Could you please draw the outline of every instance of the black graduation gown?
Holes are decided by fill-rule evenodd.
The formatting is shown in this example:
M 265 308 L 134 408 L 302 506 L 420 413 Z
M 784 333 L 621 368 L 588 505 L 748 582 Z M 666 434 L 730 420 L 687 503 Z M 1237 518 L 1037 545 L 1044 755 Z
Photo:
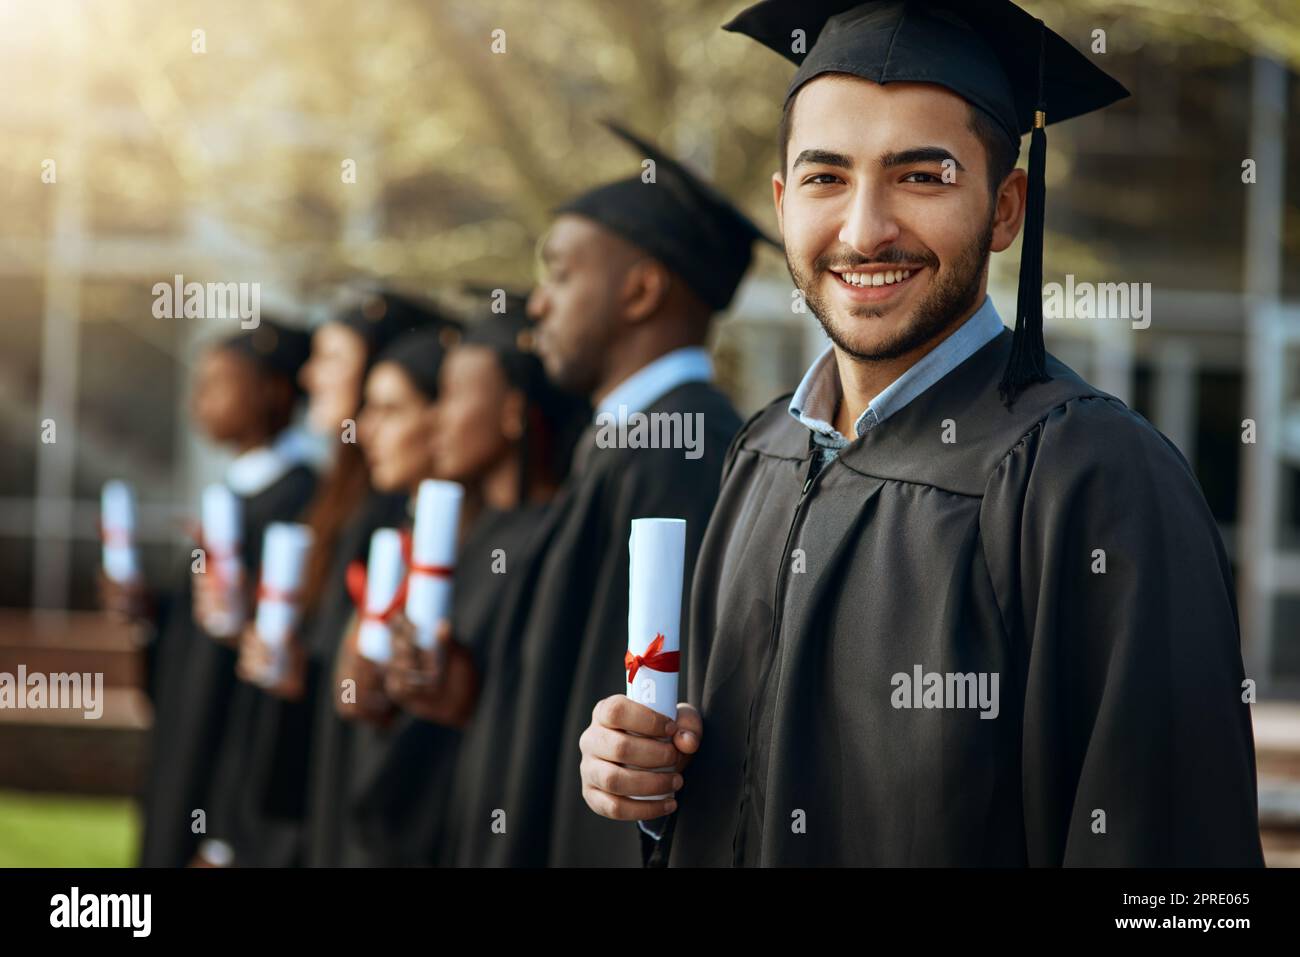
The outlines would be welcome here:
M 355 617 L 355 609 L 346 584 L 348 566 L 355 560 L 367 561 L 371 534 L 380 527 L 399 527 L 406 519 L 406 496 L 371 493 L 341 534 L 327 587 L 316 610 L 302 632 L 308 656 L 304 708 L 307 718 L 306 792 L 303 798 L 300 838 L 302 862 L 311 867 L 333 867 L 355 862 L 355 854 L 344 852 L 350 802 L 354 741 L 362 725 L 344 720 L 337 714 L 334 675 L 337 655 Z M 281 749 L 292 751 L 294 735 L 288 734 Z
M 1260 865 L 1251 711 L 1242 701 L 1243 672 L 1233 585 L 1218 531 L 1189 465 L 1149 423 L 1051 358 L 1052 381 L 1030 387 L 1007 411 L 996 391 L 1012 338 L 1006 331 L 815 474 L 810 469 L 809 434 L 780 399 L 749 422 L 729 452 L 722 492 L 700 554 L 686 654 L 689 698 L 704 715 L 703 745 L 687 769 L 670 835 L 672 865 Z M 937 694 L 929 677 L 902 697 L 918 665 L 924 673 L 999 675 L 997 718 Z
M 364 849 L 366 863 L 373 866 L 431 866 L 445 862 L 450 846 L 449 807 L 462 732 L 404 714 L 382 743 L 374 761 L 364 762 L 370 773 L 367 780 L 357 780 L 352 812 L 357 844 Z M 537 506 L 507 511 L 485 510 L 475 521 L 460 549 L 457 561 L 452 623 L 455 636 L 478 659 L 496 617 L 501 585 L 514 564 L 526 561 L 527 543 L 545 507 Z
M 146 780 L 140 865 L 182 867 L 192 859 L 199 842 L 206 837 L 220 837 L 220 812 L 214 805 L 217 768 L 238 682 L 235 675 L 236 651 L 209 638 L 193 621 L 190 561 L 187 555 L 182 576 L 159 632 L 155 704 L 149 769 Z M 294 465 L 262 491 L 242 499 L 242 562 L 251 580 L 255 580 L 265 528 L 272 522 L 295 519 L 310 498 L 315 482 L 314 472 L 305 465 Z M 193 811 L 205 810 L 207 829 L 205 834 L 192 833 Z
M 741 423 L 728 399 L 712 385 L 695 381 L 675 388 L 644 411 L 703 415 L 703 456 L 689 460 L 682 449 L 597 448 L 591 431 L 575 457 L 574 470 L 548 520 L 544 556 L 512 597 L 511 632 L 499 647 L 498 667 L 485 680 L 496 687 L 484 700 L 489 710 L 475 718 L 495 725 L 486 775 L 477 784 L 461 839 L 460 864 L 498 866 L 641 866 L 641 851 L 636 830 L 594 816 L 582 800 L 577 778 L 577 740 L 597 700 L 626 690 L 623 659 L 627 646 L 629 539 L 632 518 L 675 517 L 687 520 L 686 581 L 716 497 L 726 447 Z M 505 833 L 493 830 L 493 813 L 504 810 Z

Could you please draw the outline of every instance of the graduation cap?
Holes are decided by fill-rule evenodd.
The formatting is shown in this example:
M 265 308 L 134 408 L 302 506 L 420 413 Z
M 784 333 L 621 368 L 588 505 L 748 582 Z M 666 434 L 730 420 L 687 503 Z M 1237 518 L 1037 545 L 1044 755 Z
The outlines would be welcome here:
M 302 391 L 298 381 L 298 374 L 310 354 L 311 338 L 308 332 L 290 326 L 280 320 L 262 317 L 256 328 L 239 332 L 221 341 L 218 346 L 251 359 L 264 371 L 288 377 L 297 393 Z
M 778 245 L 719 192 L 665 152 L 611 120 L 603 124 L 656 166 L 654 182 L 644 182 L 640 175 L 602 185 L 567 202 L 555 212 L 581 215 L 605 226 L 653 256 L 677 275 L 715 311 L 726 308 L 752 260 L 752 247 L 755 239 Z
M 875 82 L 924 82 L 946 87 L 991 117 L 1018 149 L 1022 134 L 1031 132 L 1028 171 L 1028 189 L 1013 348 L 999 389 L 1008 404 L 1028 385 L 1047 379 L 1042 327 L 1042 252 L 1045 193 L 1046 124 L 1086 114 L 1128 96 L 1127 90 L 1039 20 L 1008 0 L 786 0 L 765 0 L 743 11 L 723 28 L 749 36 L 799 65 L 786 100 L 813 78 L 826 73 L 846 73 Z M 794 52 L 795 30 L 804 30 L 805 52 Z

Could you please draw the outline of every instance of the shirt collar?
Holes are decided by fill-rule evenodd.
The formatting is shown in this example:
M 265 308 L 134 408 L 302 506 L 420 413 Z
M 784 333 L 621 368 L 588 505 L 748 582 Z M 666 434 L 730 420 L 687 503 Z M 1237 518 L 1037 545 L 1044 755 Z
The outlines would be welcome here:
M 226 483 L 237 495 L 247 498 L 263 492 L 295 466 L 311 463 L 313 447 L 307 436 L 298 428 L 290 427 L 279 433 L 271 444 L 246 451 L 235 458 L 228 466 L 226 472 Z
M 878 394 L 854 424 L 856 437 L 860 437 L 911 402 L 998 335 L 1005 328 L 991 298 L 986 296 L 980 307 L 955 331 Z M 840 443 L 849 441 L 838 432 L 832 423 L 843 395 L 832 345 L 814 361 L 801 381 L 789 405 L 790 414 L 812 431 Z
M 594 411 L 594 422 L 601 414 L 620 415 L 620 407 L 628 414 L 641 412 L 675 388 L 688 382 L 713 381 L 712 362 L 706 349 L 696 346 L 675 349 L 647 364 L 617 385 L 600 403 Z

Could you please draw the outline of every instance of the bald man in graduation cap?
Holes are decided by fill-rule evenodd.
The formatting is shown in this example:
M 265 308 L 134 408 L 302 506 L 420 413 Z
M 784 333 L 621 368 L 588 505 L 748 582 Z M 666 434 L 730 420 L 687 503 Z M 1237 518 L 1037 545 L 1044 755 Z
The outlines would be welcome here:
M 637 822 L 656 841 L 649 862 L 677 865 L 1244 866 L 1261 864 L 1254 759 L 1232 579 L 1214 520 L 1186 460 L 1146 421 L 1044 352 L 1041 309 L 1045 125 L 1103 108 L 1128 94 L 1066 41 L 1010 2 L 766 2 L 727 24 L 799 64 L 784 105 L 774 196 L 792 276 L 832 342 L 791 396 L 781 397 L 745 425 L 728 453 L 721 494 L 698 560 L 686 654 L 689 703 L 673 725 L 620 695 L 600 701 L 581 741 L 583 796 L 600 816 Z M 1007 330 L 986 293 L 988 254 L 1005 251 L 1024 228 L 1015 332 Z M 1015 169 L 1021 135 L 1031 133 L 1028 172 Z M 675 801 L 635 799 L 684 785 Z M 624 768 L 676 766 L 665 774 Z
M 637 174 L 583 192 L 562 205 L 540 248 L 541 277 L 528 302 L 537 352 L 554 384 L 592 402 L 593 420 L 575 453 L 570 474 L 537 535 L 544 558 L 506 576 L 499 601 L 502 632 L 469 721 L 484 753 L 493 757 L 464 772 L 475 779 L 459 782 L 457 861 L 463 865 L 642 865 L 641 836 L 633 829 L 589 814 L 573 771 L 577 758 L 573 744 L 590 719 L 592 703 L 625 686 L 630 524 L 637 517 L 685 518 L 689 569 L 717 495 L 725 452 L 741 420 L 715 384 L 706 343 L 713 315 L 729 306 L 763 233 L 720 193 L 664 151 L 616 124 L 606 124 L 630 149 L 628 164 Z M 674 422 L 667 446 L 630 440 L 638 421 Z

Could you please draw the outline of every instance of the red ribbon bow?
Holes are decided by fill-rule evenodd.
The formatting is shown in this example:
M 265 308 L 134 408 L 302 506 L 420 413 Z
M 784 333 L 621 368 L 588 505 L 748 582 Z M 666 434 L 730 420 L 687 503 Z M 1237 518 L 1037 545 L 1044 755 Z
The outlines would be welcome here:
M 625 668 L 627 672 L 627 683 L 632 684 L 639 669 L 643 667 L 662 673 L 674 673 L 679 671 L 680 651 L 662 652 L 665 640 L 664 634 L 659 633 L 647 648 L 644 655 L 634 655 L 630 651 L 625 654 Z
M 357 560 L 349 563 L 346 580 L 348 591 L 354 604 L 360 612 L 362 621 L 387 622 L 405 602 L 408 578 L 404 576 L 398 586 L 392 599 L 386 607 L 378 611 L 371 611 L 366 608 L 367 569 L 363 561 Z
M 417 564 L 413 561 L 412 552 L 413 548 L 412 537 L 408 530 L 402 528 L 399 532 L 402 545 L 402 553 L 407 569 L 390 603 L 383 610 L 371 611 L 366 609 L 367 568 L 364 562 L 357 560 L 348 565 L 346 582 L 348 590 L 354 604 L 360 611 L 362 620 L 386 622 L 405 604 L 410 575 L 451 578 L 455 569 L 451 566 Z

